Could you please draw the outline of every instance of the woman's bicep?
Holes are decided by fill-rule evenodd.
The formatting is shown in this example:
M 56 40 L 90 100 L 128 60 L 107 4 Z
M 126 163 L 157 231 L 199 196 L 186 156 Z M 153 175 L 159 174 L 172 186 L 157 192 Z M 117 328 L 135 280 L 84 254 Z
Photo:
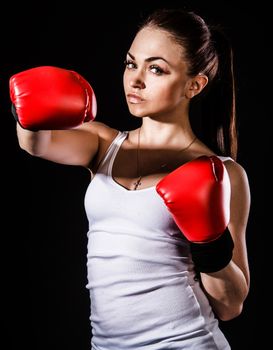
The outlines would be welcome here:
M 92 122 L 88 123 L 85 123 L 76 128 L 67 130 L 53 130 L 51 136 L 51 141 L 45 152 L 41 157 L 62 164 L 83 166 L 87 167 L 98 152 L 101 143 L 99 139 L 103 138 L 110 139 L 113 132 L 112 129 L 102 123 L 96 122 Z
M 42 154 L 42 158 L 53 161 L 58 163 L 70 165 L 80 165 L 85 166 L 92 157 L 96 154 L 98 146 L 98 135 L 92 132 L 81 126 L 75 129 L 65 130 L 56 130 L 52 131 L 51 137 L 51 141 L 48 146 L 44 153 Z

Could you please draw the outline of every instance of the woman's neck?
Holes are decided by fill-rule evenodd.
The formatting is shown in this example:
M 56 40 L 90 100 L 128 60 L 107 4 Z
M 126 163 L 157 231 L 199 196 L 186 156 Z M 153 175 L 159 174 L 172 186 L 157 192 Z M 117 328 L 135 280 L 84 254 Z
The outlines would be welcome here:
M 188 118 L 184 118 L 178 122 L 163 122 L 146 117 L 143 118 L 140 132 L 142 145 L 151 148 L 157 148 L 160 146 L 166 148 L 173 148 L 180 147 L 189 142 L 195 137 L 194 133 L 192 129 Z

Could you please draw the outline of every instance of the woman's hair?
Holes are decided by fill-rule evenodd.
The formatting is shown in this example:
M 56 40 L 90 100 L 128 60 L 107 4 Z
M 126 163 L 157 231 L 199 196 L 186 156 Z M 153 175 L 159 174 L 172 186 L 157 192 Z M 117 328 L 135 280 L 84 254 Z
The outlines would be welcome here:
M 175 42 L 183 47 L 184 57 L 188 66 L 188 75 L 193 76 L 202 73 L 208 77 L 208 83 L 201 93 L 193 98 L 190 105 L 190 115 L 192 116 L 194 108 L 200 111 L 201 127 L 198 135 L 216 154 L 230 156 L 235 160 L 237 156 L 237 130 L 235 110 L 235 91 L 233 67 L 233 59 L 232 50 L 229 41 L 221 31 L 215 27 L 209 27 L 201 17 L 193 12 L 187 12 L 183 10 L 173 9 L 158 9 L 149 16 L 140 26 L 140 30 L 146 27 L 156 27 L 169 33 Z

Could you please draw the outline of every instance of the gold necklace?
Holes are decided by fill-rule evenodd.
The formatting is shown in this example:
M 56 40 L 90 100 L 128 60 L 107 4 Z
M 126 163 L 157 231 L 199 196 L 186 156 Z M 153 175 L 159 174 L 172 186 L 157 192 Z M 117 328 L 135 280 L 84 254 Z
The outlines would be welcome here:
M 136 156 L 137 174 L 137 178 L 136 182 L 132 183 L 134 184 L 134 186 L 133 190 L 137 190 L 141 185 L 142 184 L 141 182 L 143 175 L 141 174 L 140 167 L 140 160 L 139 156 L 140 146 L 140 136 L 141 126 L 138 131 L 138 136 L 137 151 Z M 194 143 L 197 138 L 196 135 L 191 142 L 185 147 L 178 151 L 181 152 L 181 153 L 189 149 L 192 144 Z M 164 163 L 159 166 L 158 170 L 163 168 L 167 166 L 168 164 L 169 163 Z

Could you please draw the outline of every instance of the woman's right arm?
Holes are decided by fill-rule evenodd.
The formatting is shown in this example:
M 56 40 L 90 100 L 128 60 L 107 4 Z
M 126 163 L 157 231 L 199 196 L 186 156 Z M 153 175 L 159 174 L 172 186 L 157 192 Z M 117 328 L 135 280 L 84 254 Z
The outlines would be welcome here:
M 45 66 L 32 68 L 18 73 L 10 77 L 10 95 L 12 103 L 12 112 L 17 122 L 17 134 L 20 147 L 32 155 L 62 164 L 88 166 L 96 155 L 96 161 L 118 132 L 102 123 L 94 121 L 97 110 L 96 97 L 90 84 L 77 72 L 57 67 Z
M 87 167 L 98 154 L 104 152 L 117 134 L 119 132 L 102 123 L 93 121 L 91 122 L 86 122 L 75 128 L 66 130 L 52 130 L 30 131 L 23 128 L 17 122 L 17 134 L 20 147 L 27 152 L 32 155 L 58 163 L 70 165 L 77 165 Z

